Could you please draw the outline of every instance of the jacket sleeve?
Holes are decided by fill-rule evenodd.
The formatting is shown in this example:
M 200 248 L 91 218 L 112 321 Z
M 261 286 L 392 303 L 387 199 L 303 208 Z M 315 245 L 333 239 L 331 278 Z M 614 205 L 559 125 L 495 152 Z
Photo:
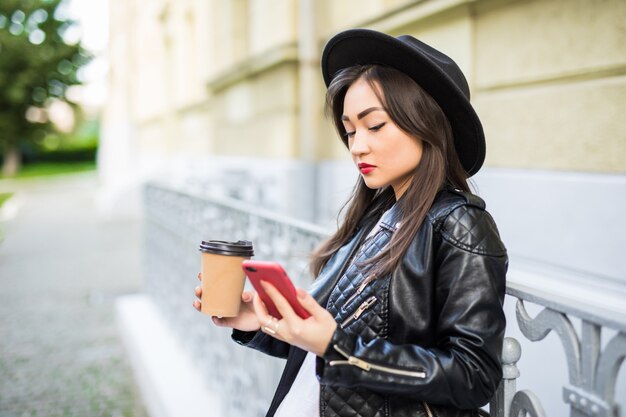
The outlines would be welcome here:
M 289 351 L 290 345 L 260 331 L 255 331 L 247 332 L 234 329 L 233 330 L 231 337 L 235 342 L 243 346 L 254 349 L 261 352 L 274 357 L 285 359 L 287 358 Z
M 501 242 L 495 225 L 489 214 L 480 208 L 466 205 L 455 209 L 434 227 L 434 249 L 434 295 L 433 342 L 427 345 L 422 341 L 408 338 L 399 344 L 380 338 L 365 342 L 359 335 L 349 333 L 338 327 L 322 359 L 318 359 L 317 370 L 321 383 L 352 388 L 363 387 L 377 392 L 407 396 L 432 403 L 464 409 L 476 408 L 485 404 L 492 398 L 502 376 L 500 359 L 505 325 L 505 319 L 502 307 L 505 290 L 505 276 L 508 262 L 505 248 Z M 410 303 L 419 303 L 425 295 L 419 293 L 418 285 L 407 284 Z M 418 271 L 412 271 L 416 276 L 410 276 L 409 283 L 424 278 Z M 404 273 L 412 274 L 410 267 L 404 266 Z M 399 317 L 406 322 L 416 317 Z

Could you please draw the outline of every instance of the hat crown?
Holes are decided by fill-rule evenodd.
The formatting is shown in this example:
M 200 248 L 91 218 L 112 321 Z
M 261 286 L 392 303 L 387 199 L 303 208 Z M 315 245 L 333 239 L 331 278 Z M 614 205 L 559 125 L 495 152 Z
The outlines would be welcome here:
M 467 99 L 470 100 L 470 93 L 469 86 L 465 77 L 455 61 L 445 54 L 440 51 L 435 49 L 415 38 L 409 35 L 401 35 L 395 39 L 397 39 L 408 46 L 425 56 L 446 75 L 450 78 L 452 82 L 456 85 Z

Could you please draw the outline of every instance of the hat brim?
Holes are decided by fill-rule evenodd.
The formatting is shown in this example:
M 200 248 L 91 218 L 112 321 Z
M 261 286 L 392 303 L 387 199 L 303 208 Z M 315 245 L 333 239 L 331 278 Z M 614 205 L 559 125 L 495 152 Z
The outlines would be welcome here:
M 444 71 L 431 61 L 432 57 L 429 57 L 398 39 L 382 33 L 365 29 L 353 29 L 339 33 L 327 43 L 322 56 L 322 71 L 325 84 L 328 86 L 337 72 L 345 68 L 356 65 L 380 64 L 396 68 L 409 76 L 437 102 L 450 122 L 454 138 L 455 147 L 461 163 L 468 175 L 471 176 L 477 172 L 483 164 L 485 156 L 485 140 L 482 125 L 468 98 L 453 81 Z

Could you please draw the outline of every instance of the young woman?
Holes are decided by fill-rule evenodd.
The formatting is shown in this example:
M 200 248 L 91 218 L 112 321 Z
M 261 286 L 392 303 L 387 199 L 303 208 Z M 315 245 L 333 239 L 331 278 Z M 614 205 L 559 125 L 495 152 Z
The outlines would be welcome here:
M 502 311 L 507 263 L 507 253 L 483 201 L 468 190 L 467 178 L 477 172 L 484 161 L 485 147 L 482 125 L 469 102 L 468 84 L 457 65 L 447 56 L 410 36 L 393 37 L 369 30 L 357 29 L 343 32 L 331 39 L 323 51 L 322 70 L 327 87 L 327 107 L 360 175 L 338 231 L 313 254 L 311 265 L 316 280 L 308 292 L 298 288 L 298 300 L 313 315 L 305 320 L 299 318 L 276 289 L 268 284 L 264 287 L 284 317 L 280 321 L 270 316 L 257 294 L 243 293 L 243 307 L 236 318 L 213 318 L 215 325 L 232 327 L 235 342 L 288 361 L 267 416 L 293 417 L 324 416 L 472 416 L 491 399 L 501 378 L 500 356 L 506 319 Z

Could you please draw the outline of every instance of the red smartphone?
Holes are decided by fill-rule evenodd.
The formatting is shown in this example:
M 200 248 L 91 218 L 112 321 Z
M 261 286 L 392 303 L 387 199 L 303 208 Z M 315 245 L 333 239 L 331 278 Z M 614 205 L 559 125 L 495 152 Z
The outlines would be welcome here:
M 282 316 L 272 301 L 261 286 L 260 281 L 265 281 L 273 285 L 285 298 L 289 303 L 297 315 L 304 319 L 310 317 L 310 313 L 303 308 L 297 299 L 296 289 L 285 271 L 279 263 L 274 262 L 250 260 L 245 260 L 242 264 L 243 269 L 255 289 L 264 303 L 270 315 L 280 320 Z

